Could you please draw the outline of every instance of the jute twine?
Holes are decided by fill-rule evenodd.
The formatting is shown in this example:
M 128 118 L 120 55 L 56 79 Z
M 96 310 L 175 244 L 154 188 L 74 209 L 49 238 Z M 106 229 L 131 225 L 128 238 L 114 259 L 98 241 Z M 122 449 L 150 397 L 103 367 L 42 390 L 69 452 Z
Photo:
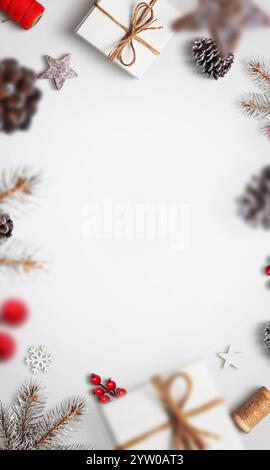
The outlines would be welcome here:
M 203 450 L 207 448 L 208 444 L 207 442 L 208 438 L 217 439 L 221 438 L 218 434 L 205 430 L 200 429 L 191 424 L 190 418 L 207 412 L 220 405 L 224 402 L 223 398 L 218 397 L 197 407 L 187 411 L 184 409 L 190 397 L 193 386 L 193 382 L 191 376 L 185 372 L 182 372 L 171 375 L 166 381 L 158 375 L 152 379 L 152 383 L 156 390 L 160 400 L 168 416 L 168 421 L 154 428 L 149 430 L 118 446 L 118 449 L 123 450 L 128 449 L 161 432 L 167 429 L 171 429 L 172 435 L 172 449 L 190 450 L 197 449 Z M 184 395 L 181 400 L 177 401 L 172 397 L 172 386 L 177 379 L 184 381 L 186 387 Z
M 270 413 L 270 391 L 265 387 L 261 387 L 256 393 L 235 412 L 232 415 L 235 422 L 240 429 L 245 432 L 248 433 L 264 418 Z
M 99 11 L 105 15 L 117 25 L 126 33 L 124 37 L 112 50 L 107 57 L 112 61 L 116 59 L 124 66 L 129 67 L 133 65 L 136 61 L 136 51 L 133 42 L 134 40 L 138 42 L 148 49 L 151 53 L 158 55 L 161 53 L 138 35 L 145 31 L 162 29 L 162 26 L 152 26 L 157 20 L 154 16 L 154 6 L 157 0 L 151 0 L 150 3 L 142 2 L 136 5 L 133 11 L 131 19 L 131 23 L 129 27 L 127 27 L 120 22 L 115 18 L 98 3 L 94 5 Z M 123 55 L 126 47 L 130 47 L 132 56 L 130 61 L 124 61 Z

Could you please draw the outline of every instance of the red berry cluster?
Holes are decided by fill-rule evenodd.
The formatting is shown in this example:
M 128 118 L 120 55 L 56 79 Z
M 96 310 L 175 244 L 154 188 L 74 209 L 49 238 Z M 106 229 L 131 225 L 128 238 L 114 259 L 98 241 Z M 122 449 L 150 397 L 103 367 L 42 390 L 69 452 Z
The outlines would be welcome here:
M 102 384 L 102 380 L 100 376 L 96 374 L 92 373 L 90 377 L 90 382 L 91 384 L 96 386 L 93 391 L 93 394 L 98 398 L 99 402 L 104 404 L 108 403 L 111 399 L 112 398 L 118 398 L 123 396 L 127 393 L 126 389 L 118 387 L 117 386 L 116 382 L 111 379 L 106 380 L 104 384 Z
M 29 312 L 27 305 L 21 300 L 17 299 L 7 299 L 2 305 L 0 309 L 0 322 L 11 327 L 20 325 L 24 323 L 28 316 Z M 15 340 L 12 335 L 6 332 L 0 332 L 0 361 L 7 360 L 13 356 L 16 350 L 16 344 Z

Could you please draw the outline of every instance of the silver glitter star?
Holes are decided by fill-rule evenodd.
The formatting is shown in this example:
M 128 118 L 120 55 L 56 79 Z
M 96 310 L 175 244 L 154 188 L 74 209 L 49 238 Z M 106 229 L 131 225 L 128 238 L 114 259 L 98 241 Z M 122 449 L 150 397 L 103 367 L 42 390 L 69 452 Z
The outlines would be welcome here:
M 45 56 L 49 66 L 48 70 L 38 75 L 38 79 L 53 79 L 55 83 L 57 90 L 61 89 L 67 79 L 74 78 L 78 77 L 78 74 L 70 67 L 71 55 L 72 54 L 68 54 L 61 59 L 55 59 L 50 56 Z
M 223 367 L 224 368 L 233 367 L 237 369 L 238 369 L 238 365 L 237 362 L 239 358 L 242 354 L 241 352 L 234 352 L 231 350 L 231 346 L 229 346 L 227 350 L 227 352 L 222 353 L 218 353 L 218 356 L 224 360 Z

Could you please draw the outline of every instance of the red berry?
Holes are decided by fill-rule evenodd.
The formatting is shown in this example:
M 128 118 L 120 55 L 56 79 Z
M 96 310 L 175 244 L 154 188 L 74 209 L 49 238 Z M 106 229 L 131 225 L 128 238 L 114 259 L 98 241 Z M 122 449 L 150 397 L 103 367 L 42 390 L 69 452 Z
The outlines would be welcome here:
M 19 299 L 12 298 L 7 300 L 6 300 L 2 306 L 2 311 L 1 316 L 4 322 L 10 326 L 16 326 L 20 325 L 25 322 L 28 316 L 29 312 L 28 305 L 27 307 L 26 303 Z
M 107 380 L 105 385 L 108 390 L 110 390 L 110 391 L 115 389 L 116 387 L 116 382 L 110 379 L 108 380 Z
M 267 267 L 266 265 L 265 271 L 266 275 L 270 276 L 270 265 L 268 265 Z
M 90 377 L 90 382 L 94 385 L 99 385 L 101 382 L 101 377 L 99 375 L 92 373 Z
M 97 387 L 94 391 L 93 393 L 97 396 L 99 397 L 103 395 L 104 393 L 104 389 L 101 387 Z
M 11 358 L 14 354 L 16 349 L 16 345 L 15 341 L 13 337 L 7 333 L 1 332 L 0 335 L 0 361 L 3 361 Z
M 117 397 L 121 397 L 127 394 L 127 393 L 126 389 L 122 388 L 118 388 L 116 391 L 116 393 Z
M 104 395 L 100 397 L 99 396 L 99 401 L 103 404 L 105 404 L 109 402 L 110 401 L 110 397 L 108 395 Z

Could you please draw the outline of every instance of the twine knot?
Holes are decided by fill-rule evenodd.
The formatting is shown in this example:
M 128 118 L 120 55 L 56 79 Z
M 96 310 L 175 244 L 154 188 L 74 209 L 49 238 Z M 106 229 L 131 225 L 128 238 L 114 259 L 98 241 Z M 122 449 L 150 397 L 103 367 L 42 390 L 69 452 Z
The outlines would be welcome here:
M 123 25 L 97 3 L 96 6 L 99 10 L 107 16 L 125 31 L 126 33 L 125 37 L 115 46 L 109 54 L 108 57 L 113 62 L 116 58 L 123 66 L 130 67 L 136 62 L 136 50 L 134 44 L 134 40 L 135 40 L 144 46 L 154 54 L 158 55 L 161 53 L 141 38 L 139 34 L 145 31 L 152 30 L 158 30 L 164 28 L 161 26 L 152 26 L 157 20 L 154 14 L 154 6 L 157 0 L 152 0 L 148 3 L 146 2 L 142 2 L 136 5 L 132 14 L 130 27 L 128 29 Z M 123 56 L 124 52 L 127 47 L 130 48 L 132 56 L 130 61 L 125 61 Z
M 180 372 L 170 376 L 168 379 L 164 380 L 160 376 L 156 376 L 152 379 L 152 383 L 158 393 L 160 400 L 164 407 L 168 416 L 168 421 L 134 438 L 118 447 L 118 449 L 128 449 L 153 436 L 158 433 L 170 428 L 173 436 L 172 448 L 176 450 L 195 450 L 193 449 L 204 450 L 208 447 L 206 438 L 219 439 L 220 435 L 204 430 L 202 430 L 194 426 L 189 422 L 189 418 L 196 416 L 208 411 L 224 402 L 223 398 L 217 398 L 205 403 L 198 407 L 185 412 L 185 406 L 189 399 L 192 391 L 193 385 L 192 379 L 188 373 Z M 172 386 L 177 379 L 181 379 L 185 384 L 185 391 L 183 397 L 177 402 L 172 395 Z

